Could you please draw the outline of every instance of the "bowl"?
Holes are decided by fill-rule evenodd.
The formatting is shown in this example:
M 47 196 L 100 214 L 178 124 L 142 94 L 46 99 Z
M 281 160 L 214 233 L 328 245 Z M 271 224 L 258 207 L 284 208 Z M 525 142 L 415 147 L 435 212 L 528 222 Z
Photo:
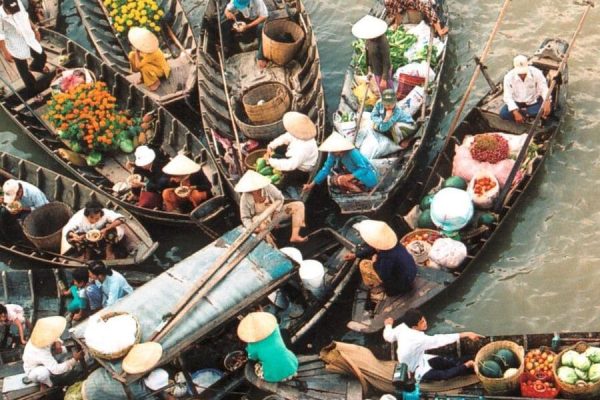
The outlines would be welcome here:
M 133 174 L 128 177 L 127 176 L 126 182 L 130 184 L 134 183 L 141 182 L 142 178 L 140 174 Z
M 243 30 L 246 25 L 246 23 L 242 21 L 236 21 L 233 25 L 233 29 L 237 32 L 243 32 Z
M 237 350 L 231 352 L 227 354 L 224 360 L 224 366 L 227 371 L 232 372 L 242 367 L 246 363 L 248 359 L 245 352 L 241 350 Z
M 93 230 L 88 231 L 85 236 L 86 240 L 90 242 L 97 242 L 102 238 L 102 234 L 100 230 L 96 229 L 91 229 Z
M 189 195 L 191 191 L 191 188 L 188 186 L 180 186 L 176 188 L 175 188 L 174 192 L 178 197 L 183 198 L 187 198 Z
M 16 213 L 22 210 L 22 205 L 20 201 L 15 200 L 15 201 L 12 202 L 6 205 L 7 209 L 12 213 Z

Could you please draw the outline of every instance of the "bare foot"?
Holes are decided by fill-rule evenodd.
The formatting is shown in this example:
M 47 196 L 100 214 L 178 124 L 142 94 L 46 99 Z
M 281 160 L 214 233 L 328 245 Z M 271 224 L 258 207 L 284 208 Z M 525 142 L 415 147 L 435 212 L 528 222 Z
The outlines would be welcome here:
M 160 81 L 157 81 L 156 83 L 150 86 L 148 86 L 148 89 L 151 91 L 155 91 L 159 88 L 160 84 Z
M 293 236 L 290 238 L 290 242 L 293 243 L 300 243 L 305 242 L 309 239 L 307 237 L 297 236 Z
M 257 59 L 257 64 L 259 68 L 259 69 L 264 70 L 268 65 L 268 61 L 263 59 L 259 59 L 258 61 Z
M 469 368 L 469 369 L 473 368 L 475 364 L 473 360 L 470 360 L 464 363 L 465 367 Z

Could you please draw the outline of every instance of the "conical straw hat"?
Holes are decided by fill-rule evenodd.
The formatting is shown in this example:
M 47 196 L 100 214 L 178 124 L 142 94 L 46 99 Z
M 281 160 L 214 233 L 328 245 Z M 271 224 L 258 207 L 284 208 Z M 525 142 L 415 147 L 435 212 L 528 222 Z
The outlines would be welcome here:
M 312 120 L 306 115 L 295 111 L 291 111 L 284 114 L 283 119 L 283 123 L 285 130 L 295 137 L 301 140 L 308 140 L 313 139 L 316 135 L 316 127 Z
M 129 41 L 133 47 L 141 52 L 146 53 L 152 53 L 159 49 L 159 42 L 157 37 L 152 32 L 147 29 L 139 27 L 132 27 L 128 33 L 128 37 Z
M 162 355 L 163 350 L 161 345 L 156 342 L 146 342 L 144 343 L 134 345 L 123 360 L 122 367 L 125 372 L 129 374 L 139 374 L 144 373 L 154 368 L 154 367 L 159 361 Z
M 273 314 L 266 312 L 253 312 L 244 317 L 238 326 L 237 333 L 239 338 L 243 341 L 248 343 L 252 343 L 260 341 L 266 338 L 274 332 L 277 327 L 277 322 L 276 318 Z
M 363 17 L 352 26 L 352 34 L 357 38 L 366 40 L 376 38 L 384 34 L 387 30 L 387 23 L 383 20 L 370 15 L 366 15 Z
M 319 150 L 327 152 L 334 152 L 347 151 L 352 149 L 355 147 L 351 141 L 334 130 L 331 135 L 319 146 Z
M 252 170 L 248 170 L 242 177 L 239 181 L 234 188 L 236 192 L 244 193 L 262 189 L 266 187 L 271 183 L 270 179 Z
M 167 174 L 170 175 L 180 176 L 192 174 L 198 172 L 202 167 L 189 158 L 182 154 L 178 154 L 167 164 L 163 167 L 162 171 Z
M 47 347 L 59 339 L 65 329 L 67 322 L 65 318 L 61 316 L 53 316 L 51 317 L 41 318 L 36 323 L 33 329 L 30 340 L 35 347 L 42 348 Z
M 388 224 L 382 221 L 372 220 L 364 220 L 354 226 L 359 232 L 361 237 L 368 245 L 377 250 L 389 250 L 396 246 L 398 239 L 395 233 Z

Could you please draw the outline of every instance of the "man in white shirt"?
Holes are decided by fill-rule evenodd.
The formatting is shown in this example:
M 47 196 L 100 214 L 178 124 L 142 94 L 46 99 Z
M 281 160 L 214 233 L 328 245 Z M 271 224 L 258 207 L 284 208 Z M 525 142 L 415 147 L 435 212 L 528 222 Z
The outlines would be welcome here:
M 259 68 L 264 69 L 268 65 L 268 61 L 264 56 L 262 50 L 262 32 L 264 24 L 268 17 L 268 10 L 263 0 L 231 0 L 227 5 L 224 13 L 226 20 L 222 23 L 223 49 L 226 58 L 231 54 L 234 43 L 233 33 L 236 32 L 242 34 L 246 32 L 250 32 L 257 37 L 258 41 L 257 62 Z
M 48 200 L 43 192 L 38 188 L 28 182 L 12 179 L 7 179 L 2 186 L 3 196 L 0 196 L 0 239 L 12 243 L 25 239 L 21 225 L 24 220 L 34 209 L 42 206 L 48 203 Z M 13 207 L 14 204 L 20 204 L 18 208 Z
M 437 334 L 432 336 L 424 334 L 427 329 L 427 320 L 419 310 L 411 309 L 406 312 L 402 323 L 395 328 L 392 329 L 393 319 L 388 317 L 385 321 L 385 327 L 383 335 L 385 341 L 398 343 L 397 350 L 398 362 L 407 364 L 408 370 L 415 375 L 415 380 L 445 380 L 467 373 L 474 365 L 473 360 L 462 362 L 444 357 L 426 354 L 427 350 L 438 348 L 455 342 L 465 337 L 475 341 L 483 336 L 473 332 L 466 332 L 450 334 Z
M 273 140 L 268 144 L 266 153 L 264 157 L 272 167 L 285 173 L 286 182 L 297 182 L 301 184 L 307 183 L 310 173 L 316 166 L 318 158 L 318 147 L 315 139 L 316 135 L 316 126 L 307 115 L 297 112 L 287 112 L 283 118 L 283 124 L 286 132 Z
M 46 73 L 49 71 L 46 65 L 46 55 L 40 43 L 41 36 L 36 26 L 31 21 L 25 8 L 19 0 L 4 0 L 0 12 L 0 51 L 5 59 L 8 63 L 15 63 L 18 72 L 25 86 L 25 91 L 24 96 L 28 99 L 34 96 L 38 93 L 36 81 L 31 71 Z M 33 58 L 31 65 L 27 65 L 28 58 Z
M 531 117 L 535 117 L 539 111 L 548 92 L 548 86 L 547 81 L 542 72 L 538 68 L 528 65 L 527 57 L 519 55 L 514 58 L 513 62 L 514 68 L 505 75 L 503 85 L 503 97 L 505 104 L 500 112 L 500 117 L 506 120 L 510 120 L 520 123 L 524 122 L 525 115 Z M 545 118 L 551 113 L 551 97 L 543 104 L 542 117 Z

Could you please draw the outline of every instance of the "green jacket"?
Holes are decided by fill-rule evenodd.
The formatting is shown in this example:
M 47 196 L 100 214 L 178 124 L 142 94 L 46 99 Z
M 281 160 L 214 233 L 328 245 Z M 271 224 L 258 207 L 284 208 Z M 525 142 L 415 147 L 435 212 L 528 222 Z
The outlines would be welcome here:
M 261 362 L 264 374 L 263 379 L 268 382 L 279 382 L 294 375 L 298 368 L 298 360 L 294 354 L 289 350 L 286 347 L 281 336 L 278 326 L 273 333 L 266 338 L 258 342 L 248 344 L 246 349 L 248 354 L 249 359 Z

